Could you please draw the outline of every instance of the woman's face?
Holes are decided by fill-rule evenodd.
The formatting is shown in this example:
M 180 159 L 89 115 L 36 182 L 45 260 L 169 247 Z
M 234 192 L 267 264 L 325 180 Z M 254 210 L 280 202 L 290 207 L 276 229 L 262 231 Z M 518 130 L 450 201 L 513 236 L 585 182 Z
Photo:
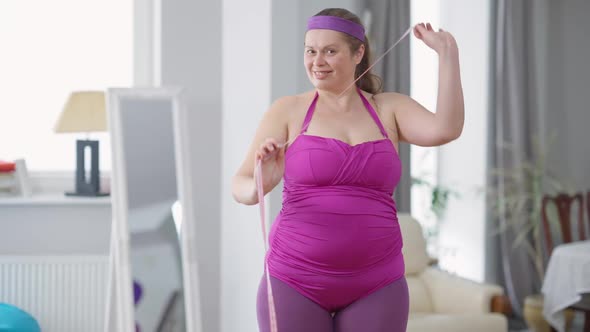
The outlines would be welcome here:
M 355 54 L 351 53 L 350 47 L 342 33 L 337 31 L 320 29 L 308 31 L 305 36 L 304 53 L 304 63 L 309 79 L 317 89 L 340 91 L 353 82 L 356 65 L 361 61 L 364 50 L 363 44 Z

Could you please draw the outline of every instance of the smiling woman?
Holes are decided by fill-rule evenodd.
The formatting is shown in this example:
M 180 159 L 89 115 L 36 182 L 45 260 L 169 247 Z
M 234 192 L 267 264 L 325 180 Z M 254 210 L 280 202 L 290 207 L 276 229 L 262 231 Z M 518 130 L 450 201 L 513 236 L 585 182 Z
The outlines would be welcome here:
M 84 135 L 54 135 L 53 128 L 69 94 L 75 90 L 104 90 L 110 86 L 128 86 L 132 84 L 133 12 L 132 1 L 107 0 L 98 2 L 61 0 L 51 1 L 25 0 L 25 1 L 0 1 L 0 39 L 4 50 L 0 65 L 0 89 L 4 92 L 0 102 L 0 158 L 7 159 L 25 158 L 30 169 L 34 171 L 56 171 L 75 170 L 74 140 Z M 106 132 L 92 137 L 102 140 L 100 169 L 110 170 L 110 151 Z
M 341 331 L 406 331 L 409 303 L 402 248 L 402 241 L 395 202 L 392 197 L 401 175 L 401 164 L 397 149 L 399 141 L 426 146 L 442 145 L 460 136 L 463 125 L 463 101 L 458 62 L 458 48 L 452 35 L 444 30 L 435 31 L 430 24 L 418 24 L 413 29 L 414 35 L 439 56 L 441 83 L 435 115 L 408 96 L 393 92 L 382 92 L 375 76 L 362 76 L 369 67 L 369 47 L 364 27 L 358 17 L 346 9 L 330 8 L 321 11 L 309 19 L 304 44 L 304 68 L 315 89 L 298 95 L 279 98 L 262 119 L 246 157 L 233 179 L 232 194 L 238 202 L 249 205 L 263 202 L 263 196 L 284 179 L 283 206 L 271 229 L 265 271 L 258 293 L 258 323 L 261 331 Z

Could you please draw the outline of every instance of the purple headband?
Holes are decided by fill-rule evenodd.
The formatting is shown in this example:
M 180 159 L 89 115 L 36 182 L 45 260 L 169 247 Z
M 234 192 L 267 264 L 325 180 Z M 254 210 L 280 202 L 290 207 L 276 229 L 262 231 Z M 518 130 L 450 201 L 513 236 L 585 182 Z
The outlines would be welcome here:
M 364 42 L 365 40 L 365 31 L 362 25 L 356 23 L 339 17 L 333 16 L 312 16 L 308 21 L 307 30 L 318 29 L 324 29 L 333 30 L 345 33 L 354 37 Z

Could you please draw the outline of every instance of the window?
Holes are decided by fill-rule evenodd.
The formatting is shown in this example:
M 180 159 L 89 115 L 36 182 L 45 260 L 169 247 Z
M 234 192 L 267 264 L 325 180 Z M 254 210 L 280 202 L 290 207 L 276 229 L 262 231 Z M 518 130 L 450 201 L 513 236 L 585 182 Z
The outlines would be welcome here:
M 433 184 L 450 190 L 449 200 L 439 220 L 432 218 L 437 234 L 429 251 L 436 254 L 440 268 L 472 280 L 483 281 L 486 276 L 494 276 L 493 268 L 488 272 L 488 267 L 493 267 L 494 251 L 485 252 L 495 246 L 489 237 L 490 231 L 486 222 L 485 190 L 488 141 L 489 91 L 491 82 L 489 70 L 490 66 L 490 49 L 491 7 L 488 1 L 448 2 L 437 0 L 412 0 L 412 22 L 431 22 L 435 30 L 442 25 L 445 30 L 451 31 L 459 44 L 462 85 L 467 116 L 461 138 L 443 147 L 427 149 L 415 148 L 412 152 L 412 176 L 420 176 L 421 172 L 433 180 Z M 435 106 L 437 90 L 438 72 L 437 54 L 415 39 L 412 50 L 412 96 L 431 109 Z M 430 194 L 422 192 L 412 196 L 413 203 L 412 212 L 419 218 L 421 213 L 431 213 L 424 205 L 430 202 Z M 420 221 L 428 226 L 431 221 L 426 218 Z M 413 205 L 423 203 L 422 207 Z M 424 157 L 425 150 L 429 150 Z
M 133 78 L 133 2 L 129 0 L 103 0 L 99 1 L 79 0 L 15 0 L 0 2 L 0 42 L 2 46 L 2 56 L 0 62 L 0 159 L 24 158 L 30 171 L 67 171 L 75 169 L 75 139 L 85 138 L 86 134 L 54 134 L 53 128 L 70 92 L 76 90 L 104 90 L 110 87 L 131 86 Z M 100 170 L 110 170 L 110 147 L 107 133 L 92 133 L 89 138 L 100 140 Z
M 411 191 L 411 214 L 421 223 L 428 241 L 428 251 L 435 256 L 436 246 L 437 218 L 430 209 L 432 193 L 431 186 L 437 184 L 437 148 L 431 147 L 422 147 L 411 145 L 411 177 L 430 184 L 424 185 L 413 184 Z M 421 41 L 416 38 L 411 38 L 411 96 L 431 111 L 435 111 L 438 86 L 438 62 L 437 55 Z M 429 22 L 435 27 L 439 26 L 439 0 L 412 0 L 411 5 L 411 22 L 415 24 L 421 22 Z

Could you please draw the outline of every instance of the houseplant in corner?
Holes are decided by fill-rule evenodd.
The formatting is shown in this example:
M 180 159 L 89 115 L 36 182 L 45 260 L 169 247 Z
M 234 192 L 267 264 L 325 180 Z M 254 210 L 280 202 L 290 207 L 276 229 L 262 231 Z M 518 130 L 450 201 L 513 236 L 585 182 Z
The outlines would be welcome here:
M 541 217 L 543 196 L 547 194 L 553 195 L 566 189 L 561 181 L 551 174 L 547 167 L 547 153 L 549 149 L 544 149 L 538 139 L 532 138 L 532 158 L 523 161 L 510 168 L 497 168 L 491 170 L 492 186 L 488 193 L 488 201 L 494 216 L 498 223 L 498 232 L 511 232 L 514 236 L 511 246 L 511 250 L 523 250 L 527 255 L 534 270 L 538 283 L 537 294 L 544 278 L 545 268 L 545 257 Z M 540 294 L 526 296 L 524 303 L 523 315 L 531 331 L 551 331 L 548 324 L 542 317 L 542 298 Z M 557 223 L 556 209 L 549 209 L 548 216 L 550 223 Z M 506 143 L 504 147 L 509 151 L 514 147 Z
M 412 176 L 411 181 L 412 188 L 421 188 L 428 196 L 427 206 L 424 207 L 428 212 L 426 220 L 422 220 L 421 224 L 427 244 L 427 251 L 436 262 L 438 253 L 438 247 L 439 223 L 447 208 L 449 200 L 452 196 L 459 197 L 457 192 L 446 186 L 438 184 L 434 184 L 428 180 L 428 176 L 424 175 L 422 176 Z

